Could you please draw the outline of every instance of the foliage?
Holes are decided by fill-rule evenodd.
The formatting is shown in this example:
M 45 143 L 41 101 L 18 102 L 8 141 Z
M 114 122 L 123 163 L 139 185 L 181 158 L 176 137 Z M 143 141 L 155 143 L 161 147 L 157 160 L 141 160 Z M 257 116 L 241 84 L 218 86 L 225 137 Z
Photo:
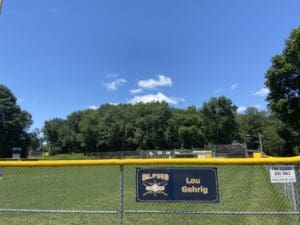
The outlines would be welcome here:
M 30 143 L 30 136 L 27 130 L 32 123 L 31 115 L 26 111 L 21 109 L 19 105 L 17 105 L 17 99 L 9 89 L 5 85 L 0 84 L 0 157 L 6 157 L 11 156 L 11 147 L 21 147 L 23 151 L 22 152 L 23 156 L 27 154 L 27 149 Z
M 298 153 L 299 155 L 300 151 L 300 133 L 296 131 L 290 127 L 286 124 L 279 121 L 278 124 L 278 129 L 277 131 L 279 135 L 284 141 L 284 143 L 282 151 L 280 154 L 281 155 L 285 155 L 290 156 L 294 155 Z
M 231 100 L 222 96 L 218 98 L 212 98 L 206 103 L 204 103 L 202 109 L 200 110 L 202 118 L 204 132 L 209 143 L 220 144 L 228 144 L 232 143 L 232 141 L 238 137 L 237 132 L 238 125 L 235 118 L 236 114 L 237 107 L 232 104 Z
M 202 115 L 207 116 L 206 113 L 202 114 L 196 107 L 192 106 L 185 109 L 178 109 L 172 108 L 166 103 L 153 102 L 153 103 L 126 104 L 114 105 L 106 104 L 95 110 L 87 110 L 75 112 L 71 114 L 64 120 L 56 118 L 52 120 L 46 121 L 43 130 L 49 146 L 52 150 L 52 154 L 59 153 L 82 152 L 112 151 L 146 149 L 200 148 L 207 142 L 209 136 L 204 135 L 205 130 Z M 234 130 L 238 126 L 234 119 L 236 107 L 231 105 L 231 101 L 223 97 L 217 100 L 219 109 L 217 109 L 218 113 L 211 113 L 216 120 L 221 122 L 220 126 L 223 129 L 219 135 L 222 139 L 209 139 L 216 144 L 226 142 L 231 143 L 236 135 Z M 209 129 L 213 132 L 214 127 Z
M 266 86 L 269 88 L 270 92 L 267 98 L 269 102 L 269 106 L 272 111 L 285 123 L 296 131 L 300 133 L 300 27 L 291 32 L 291 33 L 285 44 L 285 48 L 282 53 L 277 55 L 272 58 L 272 64 L 266 74 Z
M 285 142 L 279 135 L 277 130 L 275 126 L 265 126 L 262 132 L 262 144 L 264 152 L 268 155 L 274 155 L 278 156 L 279 155 L 286 155 L 283 147 L 285 143 Z
M 205 144 L 229 144 L 236 140 L 242 143 L 246 143 L 249 149 L 259 149 L 259 141 L 258 134 L 262 135 L 263 150 L 270 155 L 292 155 L 296 153 L 299 145 L 299 137 L 298 133 L 289 128 L 283 123 L 278 120 L 275 116 L 251 107 L 246 110 L 244 114 L 236 115 L 236 107 L 232 104 L 231 100 L 224 97 L 218 98 L 212 98 L 199 109 L 193 106 L 183 109 L 172 108 L 166 103 L 148 103 L 111 105 L 107 104 L 103 105 L 96 110 L 87 110 L 75 112 L 71 114 L 64 120 L 56 118 L 52 120 L 46 121 L 43 130 L 51 154 L 79 152 L 84 153 L 103 151 L 128 151 L 142 149 L 167 149 L 190 148 L 201 148 Z
M 280 121 L 276 116 L 267 113 L 263 111 L 259 111 L 255 107 L 250 107 L 246 109 L 245 114 L 239 114 L 237 120 L 239 124 L 239 129 L 240 141 L 246 143 L 248 149 L 259 149 L 259 135 L 261 135 L 262 144 L 264 152 L 269 155 L 286 156 L 295 155 L 297 151 L 297 146 L 299 146 L 299 135 Z
M 248 148 L 251 149 L 258 149 L 259 147 L 259 136 L 263 131 L 263 129 L 267 122 L 268 118 L 266 113 L 262 111 L 258 111 L 258 109 L 254 107 L 248 107 L 245 112 L 244 114 L 239 115 L 237 119 L 239 124 L 239 132 L 240 138 L 242 142 L 246 143 Z

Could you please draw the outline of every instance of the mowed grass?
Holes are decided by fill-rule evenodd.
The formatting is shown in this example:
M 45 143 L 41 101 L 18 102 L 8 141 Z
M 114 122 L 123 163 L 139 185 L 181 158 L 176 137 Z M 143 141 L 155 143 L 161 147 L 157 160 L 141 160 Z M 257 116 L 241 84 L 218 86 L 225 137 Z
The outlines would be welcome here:
M 0 181 L 0 208 L 27 209 L 76 210 L 110 210 L 117 211 L 119 207 L 119 166 L 102 166 L 100 167 L 62 167 L 40 168 L 3 168 L 3 177 Z M 263 166 L 218 166 L 218 175 L 220 199 L 220 203 L 192 203 L 188 202 L 176 203 L 147 203 L 136 202 L 135 173 L 136 166 L 126 166 L 124 177 L 124 210 L 158 210 L 181 211 L 215 211 L 222 212 L 231 211 L 235 212 L 239 211 L 258 212 L 262 211 L 275 212 L 288 212 L 293 211 L 292 204 L 284 194 L 282 186 L 277 184 L 271 184 L 267 169 Z M 196 224 L 203 225 L 279 225 L 283 224 L 290 225 L 299 225 L 299 216 L 271 215 L 196 215 L 144 214 L 124 213 L 124 225 L 143 225 L 166 224 L 192 225 Z M 18 213 L 0 213 L 0 225 L 18 225 L 29 224 L 33 225 L 90 224 L 105 224 L 109 225 L 118 224 L 118 214 L 108 215 L 64 214 Z

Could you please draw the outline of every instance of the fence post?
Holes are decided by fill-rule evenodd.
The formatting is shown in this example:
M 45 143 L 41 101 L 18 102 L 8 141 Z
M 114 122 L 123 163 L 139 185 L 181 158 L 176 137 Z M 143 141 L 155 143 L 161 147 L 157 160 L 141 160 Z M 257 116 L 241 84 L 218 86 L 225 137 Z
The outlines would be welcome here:
M 124 166 L 122 165 L 120 165 L 120 186 L 119 203 L 119 223 L 117 224 L 122 225 L 123 225 L 123 216 L 124 210 L 123 206 L 124 207 L 123 203 L 124 197 Z
M 293 184 L 294 194 L 295 197 L 296 211 L 300 212 L 300 166 L 299 164 L 295 166 L 296 179 L 296 183 Z M 300 219 L 299 220 L 300 222 Z
M 291 183 L 291 186 L 292 198 L 294 211 L 297 212 L 298 210 L 297 202 L 295 190 L 294 185 L 294 183 Z

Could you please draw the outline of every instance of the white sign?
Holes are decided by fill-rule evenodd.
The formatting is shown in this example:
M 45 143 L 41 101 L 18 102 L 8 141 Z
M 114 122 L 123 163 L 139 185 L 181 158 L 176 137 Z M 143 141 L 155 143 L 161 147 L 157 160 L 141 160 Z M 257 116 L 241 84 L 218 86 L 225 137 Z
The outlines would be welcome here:
M 270 173 L 271 183 L 292 183 L 296 182 L 296 178 L 294 166 L 290 165 L 279 165 L 277 166 L 270 166 Z

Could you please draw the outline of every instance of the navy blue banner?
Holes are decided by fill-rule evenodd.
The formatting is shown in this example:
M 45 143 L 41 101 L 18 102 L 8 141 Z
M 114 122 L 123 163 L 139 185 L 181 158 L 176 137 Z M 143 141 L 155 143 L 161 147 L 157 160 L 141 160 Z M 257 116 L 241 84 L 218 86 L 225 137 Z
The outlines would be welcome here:
M 136 200 L 139 201 L 187 201 L 210 202 L 219 202 L 217 168 L 136 168 L 136 183 L 137 187 Z

